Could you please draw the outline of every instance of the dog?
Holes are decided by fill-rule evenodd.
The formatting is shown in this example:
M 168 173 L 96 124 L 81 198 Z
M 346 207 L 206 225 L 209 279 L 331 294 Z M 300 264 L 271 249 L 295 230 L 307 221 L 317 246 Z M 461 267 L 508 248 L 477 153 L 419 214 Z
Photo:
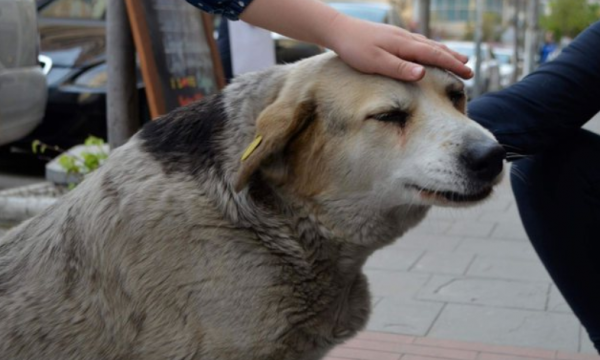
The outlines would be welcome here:
M 354 71 L 334 55 L 328 54 L 242 76 L 221 93 L 176 110 L 146 125 L 128 143 L 112 152 L 107 162 L 46 211 L 10 231 L 0 242 L 0 359 L 84 360 L 88 359 L 313 360 L 322 358 L 333 346 L 347 340 L 364 327 L 370 312 L 368 284 L 361 267 L 372 252 L 391 243 L 422 220 L 431 206 L 468 206 L 487 198 L 502 177 L 504 151 L 491 134 L 467 117 L 463 83 L 450 73 L 431 67 L 420 82 L 407 83 Z

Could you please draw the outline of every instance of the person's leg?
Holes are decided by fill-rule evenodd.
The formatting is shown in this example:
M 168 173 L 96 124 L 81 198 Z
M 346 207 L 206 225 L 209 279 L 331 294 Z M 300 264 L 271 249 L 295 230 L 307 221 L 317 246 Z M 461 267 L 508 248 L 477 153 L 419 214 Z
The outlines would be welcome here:
M 533 157 L 515 162 L 511 177 L 512 184 L 521 217 L 529 238 L 557 286 L 587 331 L 596 348 L 600 353 L 600 158 L 600 136 L 581 129 L 575 136 L 566 139 L 557 146 Z

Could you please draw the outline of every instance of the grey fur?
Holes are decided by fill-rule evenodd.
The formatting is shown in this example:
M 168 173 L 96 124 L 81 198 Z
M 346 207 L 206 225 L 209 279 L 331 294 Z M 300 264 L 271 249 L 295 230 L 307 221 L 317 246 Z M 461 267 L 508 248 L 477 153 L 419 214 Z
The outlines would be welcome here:
M 204 163 L 188 158 L 190 166 L 168 162 L 185 160 L 188 153 L 165 155 L 144 142 L 144 130 L 111 154 L 109 161 L 53 207 L 9 232 L 0 242 L 0 359 L 86 360 L 91 359 L 315 360 L 365 326 L 370 310 L 368 286 L 361 267 L 372 252 L 391 242 L 423 218 L 429 206 L 407 205 L 376 212 L 348 205 L 352 200 L 323 202 L 318 214 L 303 200 L 283 188 L 263 181 L 259 173 L 240 194 L 233 190 L 242 152 L 255 135 L 254 122 L 264 108 L 275 100 L 294 66 L 285 66 L 246 76 L 227 88 L 221 98 L 223 127 L 211 139 L 212 162 Z M 177 111 L 169 120 L 183 121 L 196 115 L 197 105 Z

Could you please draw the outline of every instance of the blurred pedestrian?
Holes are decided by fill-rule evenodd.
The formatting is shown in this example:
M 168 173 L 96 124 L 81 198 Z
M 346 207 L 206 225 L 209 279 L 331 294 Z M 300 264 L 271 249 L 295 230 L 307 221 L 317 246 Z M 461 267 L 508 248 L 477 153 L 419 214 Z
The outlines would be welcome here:
M 557 43 L 554 40 L 554 34 L 551 32 L 546 32 L 545 37 L 544 43 L 542 45 L 540 49 L 540 63 L 544 63 L 550 60 L 551 55 L 558 49 Z

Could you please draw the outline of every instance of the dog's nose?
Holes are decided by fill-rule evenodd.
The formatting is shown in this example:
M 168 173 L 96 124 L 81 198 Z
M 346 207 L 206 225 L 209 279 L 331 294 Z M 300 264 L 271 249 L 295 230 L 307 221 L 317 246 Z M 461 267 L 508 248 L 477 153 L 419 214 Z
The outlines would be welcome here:
M 501 172 L 503 168 L 503 161 L 506 155 L 505 150 L 496 142 L 490 139 L 488 140 L 475 142 L 468 145 L 461 155 L 461 159 L 467 170 L 479 180 L 489 182 L 496 178 Z

